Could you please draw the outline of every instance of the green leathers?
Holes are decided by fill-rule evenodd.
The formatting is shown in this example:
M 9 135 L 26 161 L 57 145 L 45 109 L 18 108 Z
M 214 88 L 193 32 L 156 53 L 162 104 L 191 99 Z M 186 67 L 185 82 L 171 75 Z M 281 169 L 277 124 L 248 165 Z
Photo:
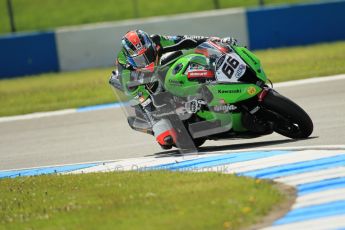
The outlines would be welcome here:
M 160 65 L 148 72 L 129 71 L 129 76 L 122 74 L 122 79 L 127 78 L 123 85 L 131 105 L 140 104 L 144 108 L 151 103 L 155 106 L 155 110 L 150 110 L 150 116 L 167 120 L 173 128 L 174 145 L 180 149 L 194 149 L 201 145 L 208 139 L 219 139 L 247 137 L 256 137 L 274 132 L 292 138 L 306 138 L 313 132 L 313 123 L 305 111 L 289 99 L 284 97 L 269 87 L 267 77 L 258 58 L 246 48 L 235 44 L 212 39 L 200 43 L 196 48 L 171 53 L 161 59 Z M 127 112 L 133 115 L 128 117 L 130 126 L 134 129 L 148 133 L 154 132 L 154 127 L 150 127 L 150 120 L 136 109 L 135 113 Z M 147 96 L 139 90 L 147 90 L 149 84 L 156 84 L 162 87 L 159 94 L 149 92 Z M 133 94 L 133 87 L 138 91 Z M 132 107 L 126 107 L 129 111 Z

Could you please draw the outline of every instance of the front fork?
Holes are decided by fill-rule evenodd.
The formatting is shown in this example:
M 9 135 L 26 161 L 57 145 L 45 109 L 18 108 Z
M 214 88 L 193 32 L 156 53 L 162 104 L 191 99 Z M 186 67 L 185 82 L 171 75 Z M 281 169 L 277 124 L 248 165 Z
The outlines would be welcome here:
M 262 105 L 263 102 L 265 98 L 272 89 L 266 86 L 265 85 L 262 90 L 257 96 L 250 99 L 245 103 L 241 106 L 243 110 L 242 123 L 245 128 L 255 133 L 263 134 L 267 134 L 272 133 L 273 129 L 274 122 L 271 121 L 275 119 L 274 114 L 272 114 L 267 112 Z

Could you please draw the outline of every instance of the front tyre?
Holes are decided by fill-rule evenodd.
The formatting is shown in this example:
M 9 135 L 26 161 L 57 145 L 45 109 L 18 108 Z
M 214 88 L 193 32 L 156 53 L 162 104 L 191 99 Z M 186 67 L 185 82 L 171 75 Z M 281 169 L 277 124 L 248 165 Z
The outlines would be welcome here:
M 263 100 L 262 105 L 270 115 L 271 119 L 274 123 L 273 128 L 274 131 L 284 136 L 295 139 L 306 138 L 310 136 L 313 131 L 313 123 L 311 119 L 307 113 L 299 106 L 287 98 L 281 95 L 277 92 L 273 90 L 269 90 L 269 91 Z

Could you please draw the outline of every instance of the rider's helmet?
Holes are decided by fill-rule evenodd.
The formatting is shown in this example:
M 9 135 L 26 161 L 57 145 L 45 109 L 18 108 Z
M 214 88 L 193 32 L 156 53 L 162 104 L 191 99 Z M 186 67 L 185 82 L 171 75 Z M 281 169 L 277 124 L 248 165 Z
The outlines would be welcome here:
M 125 34 L 122 39 L 122 45 L 124 49 L 124 53 L 126 57 L 129 64 L 135 69 L 140 69 L 144 68 L 149 69 L 153 69 L 157 58 L 157 53 L 156 46 L 146 32 L 139 30 L 133 30 L 135 31 L 130 31 Z

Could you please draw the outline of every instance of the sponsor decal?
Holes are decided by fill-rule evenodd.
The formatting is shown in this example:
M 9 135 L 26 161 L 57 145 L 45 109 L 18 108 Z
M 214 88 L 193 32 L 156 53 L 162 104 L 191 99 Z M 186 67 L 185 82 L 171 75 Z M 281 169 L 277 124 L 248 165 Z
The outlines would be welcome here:
M 139 102 L 142 103 L 146 100 L 145 99 L 144 97 L 139 97 Z
M 247 93 L 250 95 L 254 95 L 256 92 L 256 88 L 252 86 L 251 86 L 247 88 Z
M 199 78 L 213 78 L 214 76 L 213 72 L 209 70 L 197 70 L 189 72 L 188 73 L 188 79 Z
M 216 70 L 218 70 L 221 66 L 225 60 L 226 55 L 222 55 L 216 62 Z
M 218 105 L 213 107 L 213 110 L 216 112 L 227 112 L 236 110 L 238 108 L 234 105 L 228 104 L 224 105 Z
M 233 89 L 229 90 L 218 90 L 219 95 L 220 94 L 227 93 L 240 93 L 243 91 L 240 89 Z
M 170 36 L 164 35 L 161 37 L 167 40 L 177 40 L 177 36 Z
M 242 64 L 241 63 L 236 71 L 235 76 L 236 78 L 240 78 L 244 73 L 246 69 L 246 66 Z
M 200 109 L 202 105 L 206 105 L 207 103 L 205 101 L 201 100 L 193 99 L 193 100 L 185 102 L 185 110 L 189 113 L 196 113 L 199 109 L 200 111 Z
M 216 64 L 217 75 L 217 79 L 223 81 L 237 82 L 240 77 L 242 77 L 246 70 L 246 65 L 240 58 L 237 54 L 226 54 L 228 55 L 224 55 L 219 58 Z
M 141 106 L 145 107 L 149 104 L 151 103 L 151 99 L 150 98 L 140 104 L 143 105 Z

